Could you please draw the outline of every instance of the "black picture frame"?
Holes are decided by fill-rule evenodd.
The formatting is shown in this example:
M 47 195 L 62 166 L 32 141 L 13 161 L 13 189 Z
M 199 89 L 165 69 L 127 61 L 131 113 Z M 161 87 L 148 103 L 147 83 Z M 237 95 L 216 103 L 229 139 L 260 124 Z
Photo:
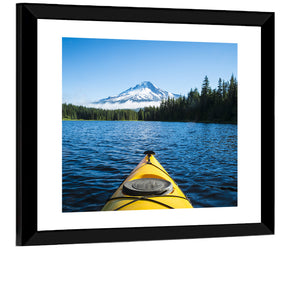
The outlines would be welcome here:
M 26 4 L 17 4 L 17 129 L 17 177 L 16 244 L 20 246 L 27 245 L 38 245 L 107 242 L 136 241 L 220 237 L 274 234 L 274 37 L 274 12 L 268 12 L 226 11 L 179 9 L 125 7 L 91 6 L 40 4 Z M 261 170 L 261 223 L 226 224 L 147 227 L 119 228 L 102 228 L 65 230 L 37 231 L 37 210 L 38 202 L 37 189 L 38 185 L 37 162 L 38 153 L 37 146 L 37 109 L 38 105 L 37 84 L 37 59 L 38 55 L 37 42 L 38 19 L 139 22 L 191 24 L 224 25 L 256 26 L 261 28 Z

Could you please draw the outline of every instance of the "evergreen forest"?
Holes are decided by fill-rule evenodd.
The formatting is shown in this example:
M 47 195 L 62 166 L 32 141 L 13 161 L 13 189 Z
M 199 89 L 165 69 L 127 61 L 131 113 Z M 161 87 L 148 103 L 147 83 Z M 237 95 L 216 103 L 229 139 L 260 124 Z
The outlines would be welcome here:
M 219 78 L 217 88 L 211 89 L 209 79 L 205 76 L 200 91 L 196 88 L 190 90 L 187 96 L 181 96 L 176 99 L 167 99 L 162 101 L 159 107 L 146 107 L 137 111 L 127 109 L 109 110 L 91 108 L 64 103 L 62 106 L 62 114 L 63 120 L 130 120 L 153 121 L 185 121 L 200 122 L 223 123 L 228 123 L 237 124 L 237 79 L 232 75 L 229 81 L 225 81 Z

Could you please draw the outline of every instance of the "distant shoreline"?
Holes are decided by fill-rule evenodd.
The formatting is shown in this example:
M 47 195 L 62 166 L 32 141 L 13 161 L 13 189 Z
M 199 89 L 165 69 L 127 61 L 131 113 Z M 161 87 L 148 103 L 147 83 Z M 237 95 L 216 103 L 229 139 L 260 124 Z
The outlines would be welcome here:
M 211 121 L 157 121 L 159 120 L 155 121 L 148 120 L 150 121 L 144 120 L 96 120 L 78 119 L 69 119 L 63 118 L 62 121 L 94 121 L 101 122 L 105 121 L 109 122 L 114 121 L 119 121 L 136 122 L 160 122 L 181 123 L 198 123 L 215 124 L 226 124 L 237 125 L 237 123 L 235 122 L 229 122 L 223 121 L 225 122 Z

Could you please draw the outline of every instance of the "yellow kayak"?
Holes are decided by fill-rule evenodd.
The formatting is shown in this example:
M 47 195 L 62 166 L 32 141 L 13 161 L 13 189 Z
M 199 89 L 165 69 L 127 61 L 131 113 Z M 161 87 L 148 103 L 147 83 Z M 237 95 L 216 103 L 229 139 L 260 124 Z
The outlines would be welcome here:
M 184 194 L 175 182 L 169 175 L 156 159 L 154 156 L 155 153 L 151 151 L 145 151 L 146 156 L 144 158 L 131 173 L 106 203 L 102 210 L 105 211 L 130 210 L 164 209 L 187 208 L 193 208 L 188 198 Z

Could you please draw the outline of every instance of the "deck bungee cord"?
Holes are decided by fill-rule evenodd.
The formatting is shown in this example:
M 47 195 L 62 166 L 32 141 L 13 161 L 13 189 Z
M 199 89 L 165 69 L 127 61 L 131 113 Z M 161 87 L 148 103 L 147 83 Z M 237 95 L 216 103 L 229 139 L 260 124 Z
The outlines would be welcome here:
M 125 200 L 123 199 L 130 200 L 134 200 L 130 202 L 123 205 L 124 206 L 119 207 L 116 209 L 114 210 L 119 210 L 124 207 L 133 203 L 137 201 L 148 201 L 157 203 L 170 209 L 174 209 L 175 208 L 170 206 L 166 204 L 165 204 L 153 199 L 149 198 L 141 197 L 137 197 L 138 196 L 134 197 L 121 197 L 111 198 L 107 201 L 118 200 Z M 157 195 L 159 196 L 155 196 L 155 198 L 163 197 L 167 197 L 178 198 L 186 200 L 190 202 L 188 198 L 186 197 L 177 196 L 173 195 L 162 195 L 164 196 Z

